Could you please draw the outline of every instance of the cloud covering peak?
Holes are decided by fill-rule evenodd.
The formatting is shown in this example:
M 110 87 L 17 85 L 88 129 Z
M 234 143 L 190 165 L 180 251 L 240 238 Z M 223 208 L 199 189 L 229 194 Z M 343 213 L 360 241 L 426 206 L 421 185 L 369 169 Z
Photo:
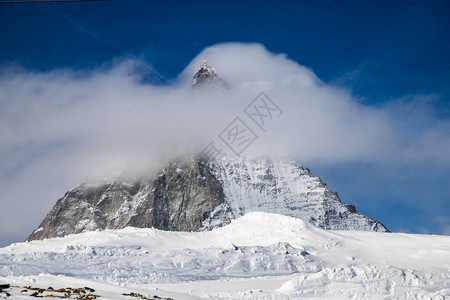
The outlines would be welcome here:
M 184 153 L 199 152 L 222 132 L 235 118 L 240 117 L 259 137 L 246 149 L 245 154 L 271 155 L 288 155 L 303 163 L 318 161 L 327 164 L 358 161 L 398 166 L 427 163 L 450 166 L 450 121 L 435 118 L 429 95 L 408 96 L 379 107 L 367 106 L 355 99 L 349 90 L 333 87 L 323 82 L 309 69 L 289 59 L 283 54 L 272 54 L 259 44 L 225 43 L 206 48 L 191 62 L 172 84 L 165 86 L 144 83 L 133 61 L 122 61 L 94 70 L 53 70 L 46 72 L 36 72 L 12 67 L 3 69 L 0 76 L 0 186 L 3 204 L 11 213 L 1 218 L 0 229 L 16 224 L 9 232 L 1 232 L 1 240 L 27 234 L 43 218 L 45 213 L 65 190 L 87 178 L 115 174 L 125 169 L 146 170 L 166 159 Z M 270 123 L 265 132 L 261 130 L 244 114 L 244 109 L 262 90 L 282 109 L 283 115 Z M 190 88 L 192 77 L 203 60 L 207 61 L 232 88 L 213 93 L 209 90 L 194 92 Z

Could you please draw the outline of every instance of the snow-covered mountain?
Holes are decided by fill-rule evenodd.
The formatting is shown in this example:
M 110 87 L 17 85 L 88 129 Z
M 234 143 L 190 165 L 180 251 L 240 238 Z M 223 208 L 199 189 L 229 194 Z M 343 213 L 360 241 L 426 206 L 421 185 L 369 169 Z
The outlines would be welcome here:
M 67 192 L 55 205 L 37 229 L 28 237 L 28 241 L 39 239 L 58 237 L 87 231 L 124 228 L 128 226 L 144 228 L 152 227 L 163 230 L 184 231 L 210 230 L 230 223 L 232 219 L 254 211 L 270 212 L 299 218 L 324 229 L 339 230 L 388 231 L 382 224 L 358 213 L 353 205 L 342 204 L 337 193 L 328 190 L 323 182 L 292 160 L 248 157 L 208 159 L 201 155 L 197 157 L 185 157 L 169 163 L 156 174 L 148 174 L 139 178 L 120 177 L 116 179 L 84 183 Z M 205 60 L 192 78 L 192 89 L 204 88 L 208 91 L 230 87 Z
M 337 193 L 330 191 L 319 177 L 313 176 L 309 170 L 298 165 L 295 161 L 286 159 L 252 158 L 222 158 L 209 164 L 212 172 L 221 184 L 224 192 L 224 203 L 216 207 L 204 223 L 203 227 L 209 229 L 227 224 L 233 219 L 249 212 L 258 211 L 275 213 L 300 218 L 314 225 L 324 229 L 341 230 L 389 231 L 382 224 L 358 213 L 353 205 L 342 204 Z
M 186 157 L 171 163 L 160 170 L 155 177 L 131 178 L 120 177 L 115 180 L 83 183 L 65 194 L 55 205 L 37 229 L 33 231 L 28 240 L 32 240 L 64 236 L 69 234 L 95 230 L 118 229 L 130 226 L 143 228 L 152 227 L 164 230 L 191 231 L 210 229 L 228 224 L 233 219 L 249 212 L 258 211 L 276 213 L 299 218 L 324 229 L 345 230 L 388 231 L 382 224 L 358 213 L 354 206 L 342 204 L 337 194 L 328 190 L 325 184 L 307 170 L 290 160 L 272 160 L 268 158 L 222 158 L 211 162 L 199 157 Z
M 450 237 L 442 236 L 356 231 L 337 231 L 323 230 L 297 218 L 261 212 L 254 212 L 233 220 L 228 225 L 208 231 L 198 232 L 176 232 L 162 231 L 152 228 L 133 228 L 88 232 L 52 239 L 13 244 L 0 250 L 0 284 L 10 284 L 11 288 L 5 290 L 15 299 L 29 299 L 29 294 L 65 296 L 55 291 L 59 289 L 90 287 L 103 299 L 133 299 L 122 294 L 133 295 L 141 294 L 146 297 L 140 299 L 159 299 L 155 296 L 176 299 L 361 299 L 444 299 L 450 297 Z
M 31 296 L 82 299 L 250 299 L 313 299 L 317 298 L 340 299 L 445 299 L 450 297 L 450 237 L 391 233 L 380 223 L 357 212 L 354 206 L 341 203 L 337 193 L 330 191 L 322 180 L 292 160 L 263 157 L 221 157 L 212 160 L 200 155 L 182 157 L 167 164 L 157 171 L 139 177 L 123 176 L 113 179 L 85 182 L 69 191 L 60 199 L 25 243 L 19 243 L 0 249 L 0 298 L 27 299 Z M 224 88 L 224 82 L 205 61 L 193 78 L 193 89 L 204 86 Z

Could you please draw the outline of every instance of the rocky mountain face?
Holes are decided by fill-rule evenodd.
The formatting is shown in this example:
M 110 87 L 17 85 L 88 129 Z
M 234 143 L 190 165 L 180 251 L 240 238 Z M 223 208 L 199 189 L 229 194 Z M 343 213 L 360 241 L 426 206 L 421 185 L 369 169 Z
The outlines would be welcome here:
M 167 165 L 154 176 L 150 175 L 144 178 L 131 178 L 123 176 L 113 180 L 109 180 L 83 183 L 68 192 L 57 202 L 37 229 L 28 237 L 29 241 L 63 236 L 86 231 L 123 228 L 128 226 L 144 228 L 153 227 L 163 230 L 180 231 L 208 230 L 228 224 L 231 220 L 249 212 L 258 211 L 275 213 L 300 218 L 324 229 L 341 230 L 388 231 L 382 224 L 358 213 L 354 206 L 342 204 L 337 193 L 328 190 L 325 184 L 307 170 L 290 160 L 272 160 L 268 158 L 232 158 L 224 157 L 211 161 L 201 157 L 185 157 Z M 204 61 L 193 77 L 192 88 L 197 89 L 201 87 L 228 88 L 228 84 L 222 80 L 213 68 Z
M 388 231 L 382 224 L 358 213 L 354 206 L 342 204 L 337 194 L 328 190 L 325 184 L 306 169 L 289 160 L 271 160 L 267 158 L 222 158 L 211 162 L 199 157 L 188 157 L 173 162 L 162 168 L 158 174 L 147 179 L 118 177 L 116 180 L 84 183 L 67 192 L 55 205 L 37 229 L 26 240 L 33 240 L 63 236 L 86 231 L 123 228 L 129 226 L 145 228 L 154 227 L 162 230 L 181 231 L 207 230 L 227 224 L 233 219 L 252 211 L 260 211 L 276 213 L 300 218 L 324 229 L 343 230 Z
M 208 63 L 204 60 L 200 67 L 194 75 L 192 81 L 192 89 L 198 89 L 207 87 L 212 88 L 210 87 L 221 88 L 229 88 L 229 84 L 222 79 L 215 70 L 215 69 L 208 65 Z
M 194 231 L 202 227 L 202 223 L 211 211 L 225 200 L 221 184 L 212 173 L 209 165 L 206 161 L 196 158 L 187 158 L 183 160 L 170 163 L 155 176 L 149 179 L 141 178 L 126 178 L 120 177 L 112 181 L 90 182 L 81 184 L 68 192 L 57 202 L 37 229 L 31 234 L 27 240 L 32 240 L 56 237 L 87 231 L 124 228 L 128 226 L 144 228 L 153 227 L 163 230 L 182 231 Z
M 204 227 L 209 229 L 229 223 L 233 219 L 249 212 L 258 211 L 275 213 L 300 218 L 323 229 L 340 230 L 388 231 L 384 225 L 358 213 L 353 205 L 342 204 L 337 193 L 330 191 L 319 177 L 313 176 L 309 170 L 298 165 L 295 161 L 283 159 L 274 160 L 267 158 L 237 158 L 233 159 L 225 158 L 210 163 L 211 171 L 221 183 L 225 197 L 224 202 L 213 211 L 204 223 Z

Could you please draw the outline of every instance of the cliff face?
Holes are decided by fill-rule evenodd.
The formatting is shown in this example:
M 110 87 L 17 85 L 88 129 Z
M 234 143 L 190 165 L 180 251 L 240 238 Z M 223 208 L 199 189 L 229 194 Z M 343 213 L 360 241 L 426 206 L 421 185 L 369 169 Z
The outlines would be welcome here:
M 207 230 L 227 224 L 233 219 L 252 211 L 260 211 L 276 213 L 300 218 L 324 229 L 343 230 L 388 231 L 382 224 L 357 213 L 354 206 L 342 204 L 337 194 L 328 190 L 319 178 L 314 176 L 306 169 L 289 160 L 280 160 L 241 158 L 234 159 L 226 158 L 210 162 L 203 159 L 190 157 L 170 163 L 155 176 L 148 179 L 138 178 L 130 179 L 120 177 L 110 182 L 95 182 L 83 183 L 65 194 L 55 205 L 37 229 L 29 236 L 28 240 L 33 240 L 63 236 L 86 231 L 123 228 L 129 226 L 145 228 L 152 227 L 164 230 L 179 231 Z
M 323 229 L 338 230 L 389 231 L 380 223 L 358 213 L 353 205 L 342 204 L 337 193 L 330 191 L 319 177 L 313 176 L 309 170 L 302 167 L 291 160 L 273 160 L 266 158 L 237 158 L 235 159 L 222 159 L 211 163 L 211 169 L 222 185 L 225 196 L 224 203 L 217 207 L 205 222 L 204 228 L 211 228 L 229 223 L 233 219 L 249 212 L 260 211 L 280 214 L 300 218 Z
M 67 192 L 63 198 L 59 199 L 55 205 L 37 229 L 26 240 L 32 240 L 56 237 L 87 231 L 123 228 L 129 226 L 145 228 L 146 227 L 153 227 L 164 230 L 187 231 L 195 231 L 202 227 L 202 223 L 213 209 L 224 202 L 224 196 L 221 184 L 211 172 L 209 164 L 205 161 L 197 158 L 189 158 L 168 164 L 158 175 L 149 179 L 135 179 L 119 178 L 111 182 L 94 182 L 84 183 Z

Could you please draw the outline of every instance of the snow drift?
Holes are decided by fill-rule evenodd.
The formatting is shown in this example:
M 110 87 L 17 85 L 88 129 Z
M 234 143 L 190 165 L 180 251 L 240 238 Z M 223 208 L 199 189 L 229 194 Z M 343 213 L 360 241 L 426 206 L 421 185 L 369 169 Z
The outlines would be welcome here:
M 428 299 L 450 296 L 450 237 L 441 236 L 351 231 L 326 231 L 308 224 L 297 218 L 255 211 L 232 221 L 229 225 L 209 231 L 199 232 L 168 232 L 150 228 L 142 229 L 134 228 L 89 232 L 46 240 L 13 244 L 0 250 L 0 282 L 23 285 L 33 281 L 34 285 L 51 283 L 55 287 L 66 285 L 70 282 L 84 283 L 100 291 L 118 291 L 116 296 L 108 294 L 110 298 L 120 298 L 120 294 L 131 290 L 152 293 L 157 289 L 164 295 L 180 295 L 184 299 L 210 298 L 221 299 L 287 299 L 321 297 L 330 298 L 342 297 L 375 298 L 387 297 Z

